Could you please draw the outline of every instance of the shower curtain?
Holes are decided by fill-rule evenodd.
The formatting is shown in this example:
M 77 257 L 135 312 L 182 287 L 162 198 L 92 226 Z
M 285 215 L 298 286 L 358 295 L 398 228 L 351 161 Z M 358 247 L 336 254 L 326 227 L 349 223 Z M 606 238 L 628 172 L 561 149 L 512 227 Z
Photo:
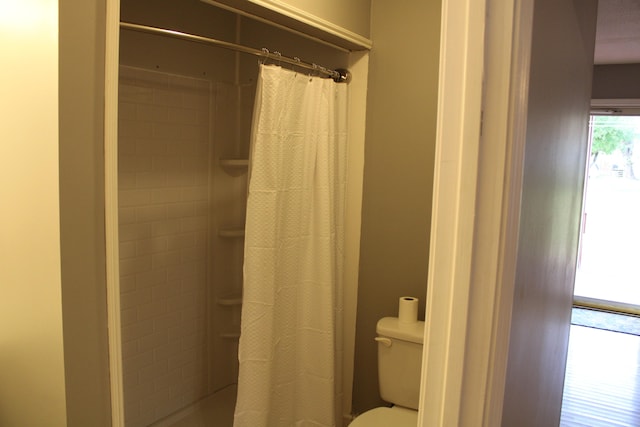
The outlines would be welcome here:
M 234 427 L 336 426 L 341 417 L 342 295 L 344 200 L 346 165 L 346 122 L 347 86 L 327 79 L 312 77 L 271 65 L 260 65 L 253 123 L 250 176 L 245 238 L 244 281 L 239 360 L 238 398 L 234 418 Z

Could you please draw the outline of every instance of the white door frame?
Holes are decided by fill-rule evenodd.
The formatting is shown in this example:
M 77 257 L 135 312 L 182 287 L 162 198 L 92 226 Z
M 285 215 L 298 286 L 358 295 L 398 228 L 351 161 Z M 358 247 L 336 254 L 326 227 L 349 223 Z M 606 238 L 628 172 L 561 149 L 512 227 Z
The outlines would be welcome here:
M 533 0 L 443 0 L 437 133 L 426 324 L 420 401 L 419 426 L 500 426 L 504 393 L 515 276 L 526 122 Z

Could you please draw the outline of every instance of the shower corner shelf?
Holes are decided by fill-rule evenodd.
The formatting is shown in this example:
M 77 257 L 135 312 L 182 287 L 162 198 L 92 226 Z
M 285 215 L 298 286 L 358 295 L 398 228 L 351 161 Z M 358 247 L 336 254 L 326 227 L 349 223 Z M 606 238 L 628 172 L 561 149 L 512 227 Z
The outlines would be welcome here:
M 247 168 L 248 166 L 248 159 L 244 158 L 222 158 L 220 159 L 219 160 L 219 165 L 226 168 L 241 169 Z
M 240 332 L 228 332 L 226 333 L 221 333 L 219 336 L 224 339 L 236 340 L 240 338 Z
M 242 295 L 238 294 L 227 294 L 229 295 L 224 295 L 218 298 L 217 300 L 217 304 L 223 306 L 238 306 L 242 305 Z
M 218 160 L 219 166 L 223 169 L 226 174 L 233 177 L 238 177 L 247 173 L 248 169 L 248 165 L 249 161 L 245 158 L 222 158 Z
M 219 237 L 228 238 L 237 238 L 244 237 L 245 233 L 245 232 L 244 228 L 243 228 L 237 227 L 239 228 L 222 228 L 218 230 L 218 235 Z

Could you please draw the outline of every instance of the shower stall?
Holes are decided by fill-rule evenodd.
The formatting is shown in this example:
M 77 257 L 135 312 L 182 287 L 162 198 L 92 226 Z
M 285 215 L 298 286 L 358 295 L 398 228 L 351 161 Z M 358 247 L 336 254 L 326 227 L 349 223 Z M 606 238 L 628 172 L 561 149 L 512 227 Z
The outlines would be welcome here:
M 119 40 L 117 152 L 120 334 L 123 417 L 126 427 L 197 425 L 213 418 L 219 426 L 232 426 L 238 371 L 238 344 L 242 298 L 244 230 L 251 123 L 258 63 L 255 57 L 197 43 L 122 29 Z M 199 1 L 121 0 L 121 21 L 171 29 L 238 43 L 258 49 L 272 45 L 291 56 L 304 54 L 334 69 L 350 66 L 349 52 L 304 38 Z

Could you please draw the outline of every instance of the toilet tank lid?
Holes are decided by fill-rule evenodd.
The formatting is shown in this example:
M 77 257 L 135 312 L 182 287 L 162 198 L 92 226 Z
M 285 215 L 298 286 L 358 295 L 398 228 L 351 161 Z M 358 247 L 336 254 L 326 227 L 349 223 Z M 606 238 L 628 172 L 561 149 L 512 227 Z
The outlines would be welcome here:
M 425 321 L 419 321 L 412 323 L 401 323 L 397 317 L 386 317 L 379 320 L 377 324 L 376 331 L 379 335 L 420 344 L 423 344 Z

